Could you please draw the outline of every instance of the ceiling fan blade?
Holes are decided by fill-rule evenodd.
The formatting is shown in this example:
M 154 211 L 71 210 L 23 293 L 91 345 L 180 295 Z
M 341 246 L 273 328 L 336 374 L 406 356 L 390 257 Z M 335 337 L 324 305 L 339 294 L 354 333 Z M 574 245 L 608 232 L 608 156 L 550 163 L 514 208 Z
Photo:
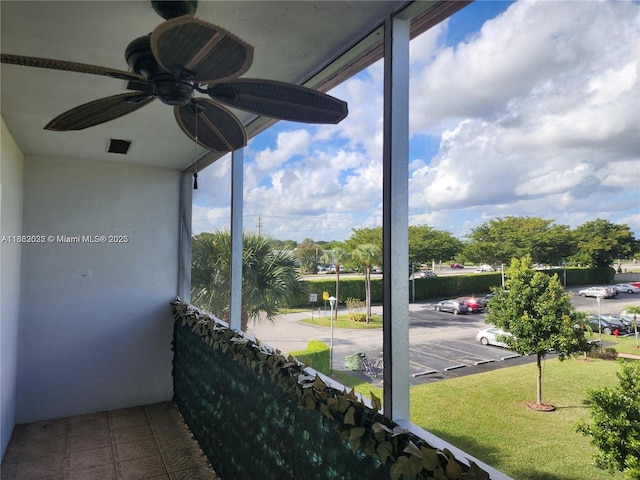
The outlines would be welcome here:
M 243 148 L 247 143 L 246 132 L 242 124 L 232 112 L 208 99 L 197 98 L 189 104 L 181 107 L 175 107 L 174 111 L 177 122 L 186 135 L 200 145 L 214 152 L 228 152 Z
M 146 105 L 156 98 L 145 93 L 135 92 L 130 92 L 96 100 L 79 106 L 60 115 L 54 119 L 45 126 L 45 130 L 64 131 L 81 130 L 90 127 L 121 117 L 139 109 Z
M 151 34 L 151 45 L 152 51 L 158 62 L 164 69 L 172 73 L 177 70 L 190 72 L 199 83 L 206 84 L 216 80 L 236 77 L 246 72 L 253 61 L 253 47 L 231 33 L 222 28 L 190 16 L 186 15 L 161 23 Z
M 0 62 L 2 63 L 25 66 L 75 72 L 105 76 L 119 79 L 137 81 L 146 81 L 143 76 L 130 72 L 98 66 L 80 63 L 58 60 L 44 58 L 7 54 L 0 54 Z
M 237 79 L 229 82 L 218 82 L 209 86 L 206 91 L 213 98 L 231 107 L 274 118 L 307 123 L 324 123 L 337 124 L 348 115 L 347 103 L 334 97 L 302 86 L 276 81 L 257 79 Z

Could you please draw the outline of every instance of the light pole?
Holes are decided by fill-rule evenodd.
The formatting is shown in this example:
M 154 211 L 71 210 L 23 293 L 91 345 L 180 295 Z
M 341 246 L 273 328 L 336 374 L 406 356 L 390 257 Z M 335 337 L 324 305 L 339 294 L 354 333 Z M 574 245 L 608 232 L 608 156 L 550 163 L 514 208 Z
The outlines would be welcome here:
M 601 316 L 601 307 L 600 309 L 602 296 L 598 295 L 599 296 L 596 296 L 598 307 L 598 314 L 599 334 L 600 347 L 602 350 L 602 337 Z
M 330 322 L 331 328 L 330 353 L 330 374 L 332 374 L 333 362 L 333 354 L 334 322 L 334 317 L 333 313 L 337 298 L 332 295 L 329 299 L 331 310 L 331 318 Z

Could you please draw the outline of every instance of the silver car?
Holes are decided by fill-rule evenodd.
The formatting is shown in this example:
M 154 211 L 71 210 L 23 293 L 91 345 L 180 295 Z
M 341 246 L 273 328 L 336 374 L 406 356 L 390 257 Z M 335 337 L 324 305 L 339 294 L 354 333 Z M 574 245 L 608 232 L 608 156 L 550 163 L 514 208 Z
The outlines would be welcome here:
M 621 283 L 619 284 L 614 285 L 616 292 L 623 293 L 638 293 L 640 292 L 640 288 L 634 285 Z
M 503 331 L 494 327 L 491 327 L 478 331 L 476 335 L 476 340 L 480 342 L 484 345 L 493 345 L 503 347 L 508 347 L 508 345 L 502 341 L 498 341 L 498 336 L 510 336 L 512 335 L 508 332 Z
M 460 313 L 468 313 L 469 309 L 465 303 L 456 299 L 452 299 L 450 300 L 444 300 L 435 304 L 435 310 L 438 311 L 448 312 L 452 313 L 456 315 Z
M 593 286 L 595 287 L 590 287 L 586 289 L 580 290 L 578 292 L 579 295 L 587 297 L 594 297 L 613 298 L 615 294 L 613 290 L 605 287 L 601 287 Z

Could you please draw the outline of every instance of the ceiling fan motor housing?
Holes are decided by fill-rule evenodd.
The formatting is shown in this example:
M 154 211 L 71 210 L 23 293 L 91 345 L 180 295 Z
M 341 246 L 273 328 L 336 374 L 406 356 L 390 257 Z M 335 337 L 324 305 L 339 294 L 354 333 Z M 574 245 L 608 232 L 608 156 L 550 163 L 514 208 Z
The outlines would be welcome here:
M 140 74 L 153 83 L 154 93 L 163 103 L 173 106 L 182 106 L 188 104 L 191 100 L 193 93 L 194 85 L 193 81 L 186 75 L 173 74 L 160 67 L 152 52 L 150 44 L 150 34 L 134 39 L 128 46 L 125 52 L 125 57 L 127 62 L 134 72 Z
M 189 15 L 193 16 L 195 14 L 197 7 L 197 0 L 150 0 L 154 11 L 166 20 L 174 18 L 184 15 Z

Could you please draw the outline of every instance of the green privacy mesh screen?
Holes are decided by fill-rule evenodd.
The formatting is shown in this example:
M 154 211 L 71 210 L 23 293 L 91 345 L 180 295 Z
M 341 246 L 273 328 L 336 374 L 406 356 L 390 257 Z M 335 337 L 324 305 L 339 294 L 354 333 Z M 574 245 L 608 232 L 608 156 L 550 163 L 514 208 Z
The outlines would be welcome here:
M 440 479 L 489 480 L 489 475 L 474 464 L 468 467 L 459 463 L 450 452 L 438 450 L 379 414 L 379 399 L 372 397 L 373 408 L 368 408 L 351 392 L 340 392 L 328 387 L 319 377 L 312 375 L 292 357 L 288 358 L 257 342 L 249 340 L 180 300 L 171 304 L 176 319 L 174 331 L 174 392 L 175 400 L 186 422 L 216 471 L 223 480 L 315 480 Z
M 213 350 L 186 326 L 177 325 L 175 335 L 175 361 L 174 376 L 176 401 L 188 425 L 219 475 L 224 479 L 289 479 L 293 480 L 318 479 L 389 479 L 385 468 L 375 458 L 352 452 L 350 446 L 342 441 L 334 427 L 325 425 L 319 412 L 304 409 L 266 375 L 255 375 L 252 370 L 234 360 L 232 351 Z

